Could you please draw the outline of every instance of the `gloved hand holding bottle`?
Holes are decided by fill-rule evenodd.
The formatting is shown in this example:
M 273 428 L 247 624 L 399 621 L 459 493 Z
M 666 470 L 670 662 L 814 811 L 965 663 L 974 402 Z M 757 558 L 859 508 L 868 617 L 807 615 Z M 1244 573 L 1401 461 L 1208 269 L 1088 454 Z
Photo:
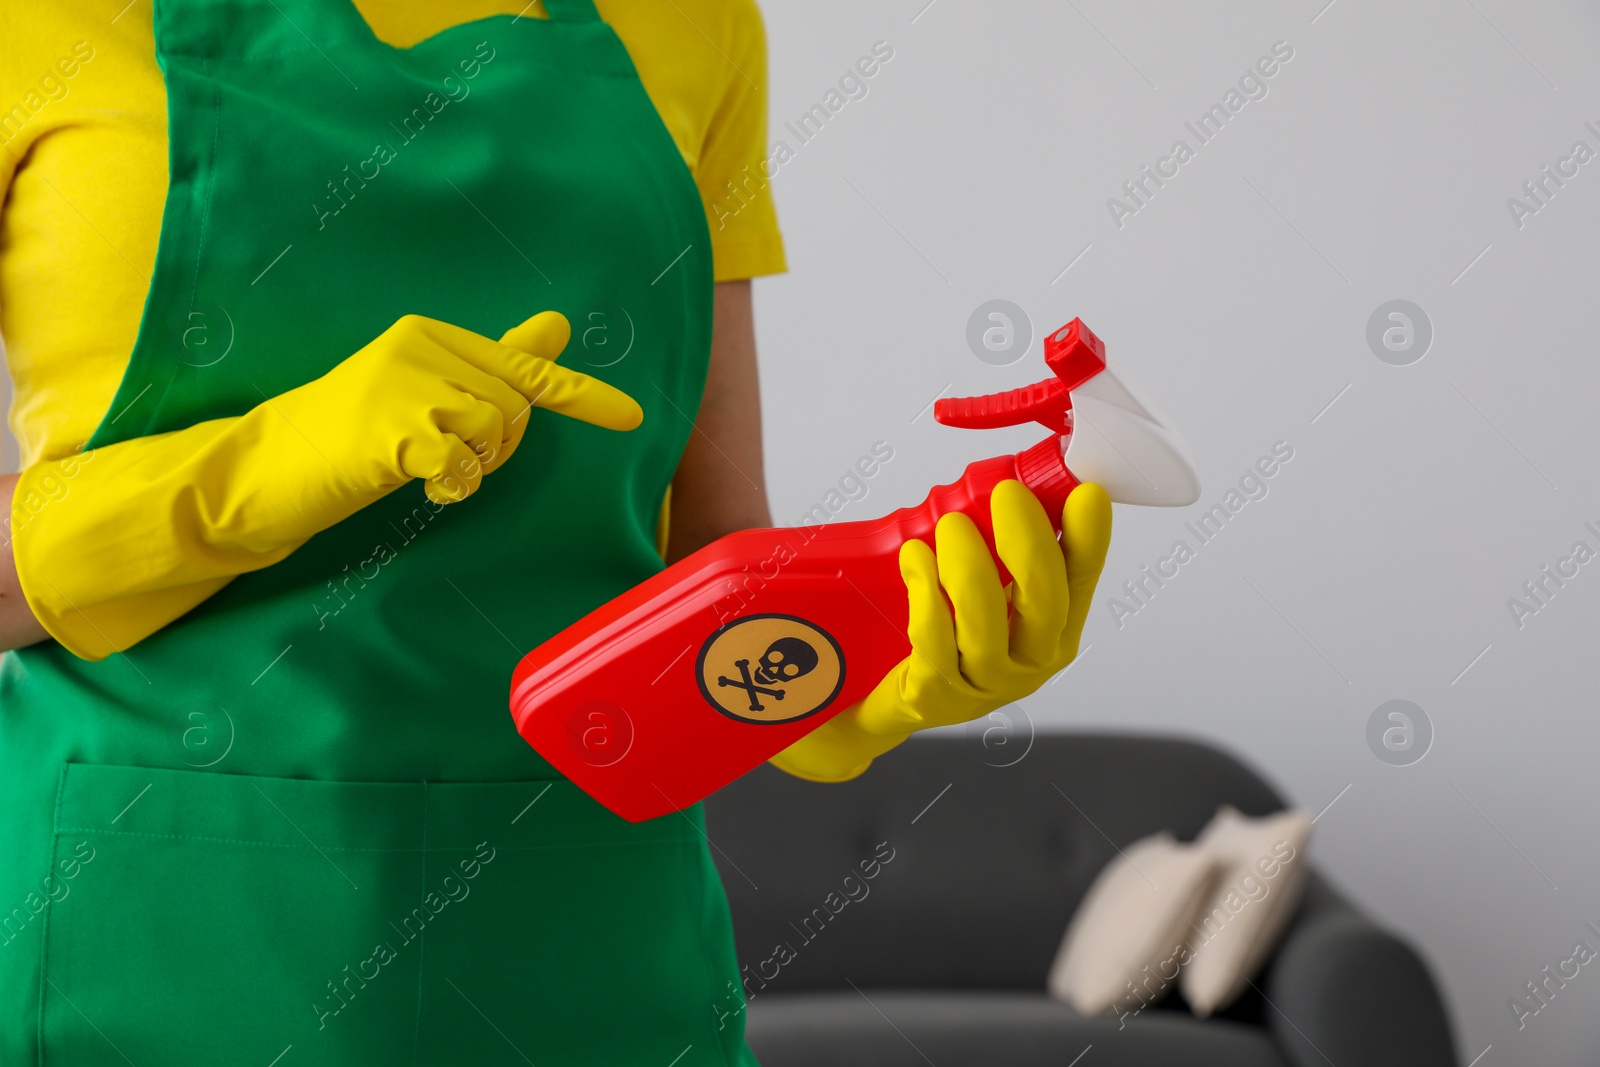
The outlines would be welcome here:
M 91 464 L 76 458 L 67 493 L 26 516 L 13 505 L 15 560 L 24 595 L 43 628 L 76 656 L 96 660 L 131 646 L 203 602 L 238 575 L 278 563 L 309 539 L 414 479 L 423 479 L 428 497 L 440 505 L 464 499 L 516 450 L 535 406 L 618 431 L 639 426 L 643 412 L 632 398 L 598 379 L 554 364 L 571 334 L 562 315 L 545 311 L 507 332 L 499 342 L 441 321 L 408 315 L 318 379 L 269 399 L 243 415 L 204 422 L 175 432 L 134 439 L 97 449 Z M 14 500 L 23 503 L 60 463 L 35 463 L 19 477 Z
M 770 760 L 788 773 L 815 781 L 843 781 L 863 773 L 875 757 L 898 745 L 914 731 L 970 721 L 1030 694 L 1073 661 L 1110 542 L 1111 500 L 1097 484 L 1081 484 L 1072 491 L 1065 504 L 1060 542 L 1039 501 L 1018 481 L 997 484 L 990 499 L 996 551 L 1014 578 L 1009 607 L 992 556 L 972 520 L 959 512 L 943 515 L 936 526 L 936 550 L 916 538 L 905 542 L 898 558 L 911 609 L 907 631 L 913 650 L 864 698 Z

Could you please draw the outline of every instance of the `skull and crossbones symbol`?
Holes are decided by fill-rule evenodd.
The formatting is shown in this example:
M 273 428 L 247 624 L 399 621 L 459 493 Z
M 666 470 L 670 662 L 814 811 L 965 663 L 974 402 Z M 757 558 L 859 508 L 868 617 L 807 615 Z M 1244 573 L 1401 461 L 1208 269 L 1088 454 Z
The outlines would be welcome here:
M 817 667 L 819 658 L 814 648 L 808 643 L 796 637 L 783 637 L 772 642 L 752 670 L 748 659 L 735 660 L 734 665 L 742 676 L 737 680 L 722 676 L 717 679 L 718 687 L 733 687 L 745 690 L 749 699 L 749 710 L 753 712 L 765 711 L 765 706 L 760 701 L 761 695 L 782 701 L 786 693 L 780 687 L 809 673 Z

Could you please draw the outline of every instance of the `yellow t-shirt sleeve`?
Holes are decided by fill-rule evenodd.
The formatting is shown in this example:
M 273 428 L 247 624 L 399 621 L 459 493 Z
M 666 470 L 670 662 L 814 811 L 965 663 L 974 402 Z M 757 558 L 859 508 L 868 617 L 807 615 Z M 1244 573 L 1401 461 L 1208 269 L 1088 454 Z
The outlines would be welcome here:
M 786 267 L 770 186 L 767 139 L 767 60 L 764 24 L 755 0 L 597 0 L 597 8 L 627 47 L 643 85 L 694 176 L 706 210 L 717 282 L 782 272 Z
M 705 206 L 714 255 L 716 281 L 726 281 L 782 272 L 787 268 L 769 181 L 773 172 L 767 149 L 767 58 L 763 19 L 753 0 L 734 2 L 726 57 L 730 70 L 725 89 L 711 118 L 695 175 Z

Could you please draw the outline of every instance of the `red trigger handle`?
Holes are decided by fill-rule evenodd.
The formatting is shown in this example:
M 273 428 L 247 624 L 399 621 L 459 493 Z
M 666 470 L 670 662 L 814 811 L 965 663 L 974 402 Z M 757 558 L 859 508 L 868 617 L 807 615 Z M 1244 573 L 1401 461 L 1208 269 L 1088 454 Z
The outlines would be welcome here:
M 1056 377 L 1012 390 L 975 397 L 944 398 L 937 401 L 934 408 L 935 419 L 941 424 L 967 429 L 990 429 L 1036 422 L 1058 434 L 1070 431 L 1071 391 L 1097 374 L 1106 366 L 1104 343 L 1076 318 L 1044 339 L 1045 361 Z

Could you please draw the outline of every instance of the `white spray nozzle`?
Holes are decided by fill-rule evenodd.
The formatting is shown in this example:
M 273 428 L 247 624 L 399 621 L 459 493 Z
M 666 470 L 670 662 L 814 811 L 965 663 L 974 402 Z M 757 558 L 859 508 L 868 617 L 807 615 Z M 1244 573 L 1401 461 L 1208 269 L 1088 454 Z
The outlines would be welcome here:
M 1099 483 L 1115 502 L 1148 506 L 1179 507 L 1194 503 L 1200 496 L 1199 479 L 1186 443 L 1108 367 L 1071 391 L 1072 431 L 1064 440 L 1063 461 L 1078 481 Z

